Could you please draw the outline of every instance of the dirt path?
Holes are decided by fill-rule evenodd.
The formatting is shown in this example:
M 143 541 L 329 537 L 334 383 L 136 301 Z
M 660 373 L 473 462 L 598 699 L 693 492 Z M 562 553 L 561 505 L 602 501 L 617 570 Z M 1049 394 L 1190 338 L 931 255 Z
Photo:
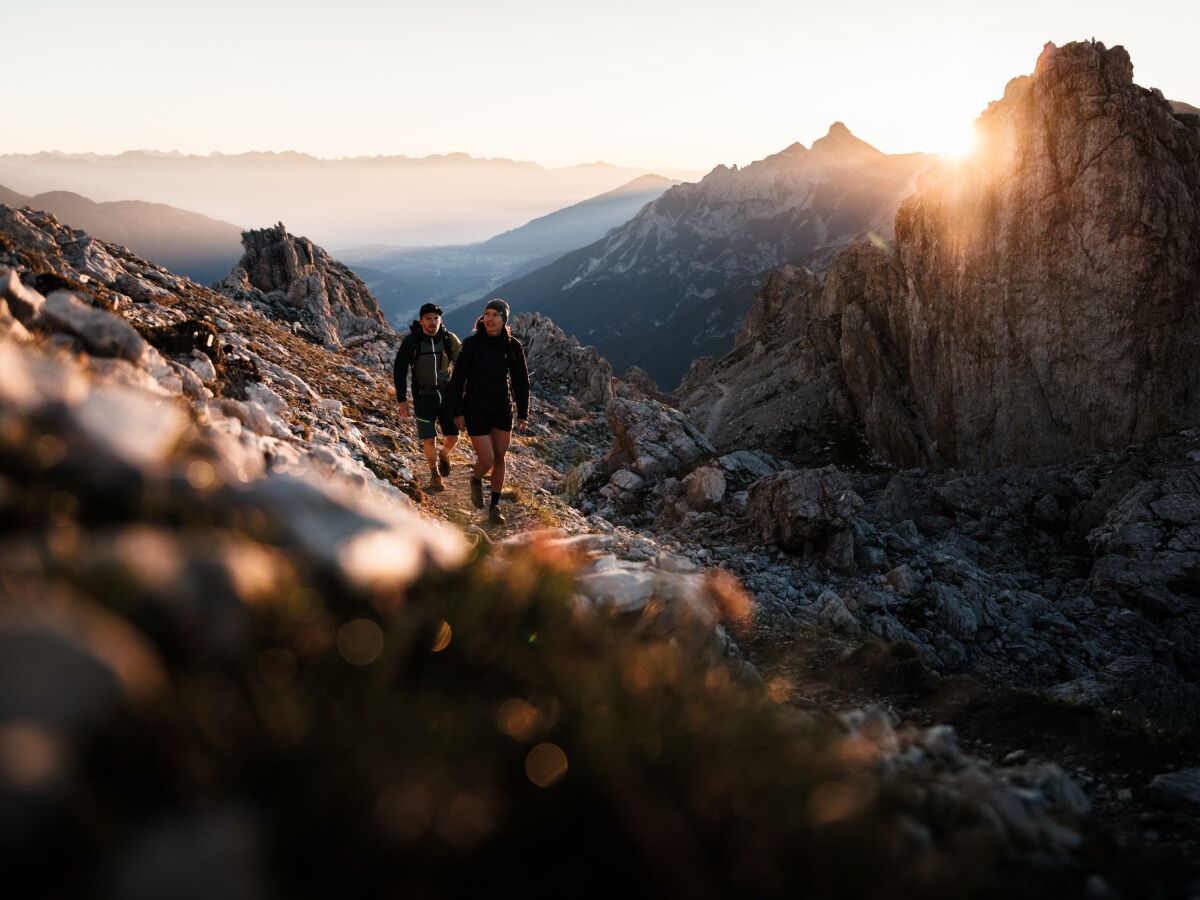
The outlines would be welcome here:
M 545 523 L 528 504 L 518 502 L 519 484 L 512 476 L 511 460 L 500 506 L 501 511 L 507 522 L 503 525 L 493 525 L 488 522 L 488 505 L 490 498 L 490 488 L 485 478 L 484 485 L 484 509 L 476 509 L 470 499 L 470 479 L 475 456 L 468 441 L 462 440 L 451 453 L 451 473 L 444 480 L 447 490 L 440 492 L 429 491 L 430 478 L 428 468 L 423 456 L 414 463 L 415 480 L 424 495 L 421 505 L 430 516 L 450 522 L 462 529 L 472 543 L 480 541 L 496 542 L 520 532 L 547 527 Z M 514 450 L 519 438 L 514 438 Z

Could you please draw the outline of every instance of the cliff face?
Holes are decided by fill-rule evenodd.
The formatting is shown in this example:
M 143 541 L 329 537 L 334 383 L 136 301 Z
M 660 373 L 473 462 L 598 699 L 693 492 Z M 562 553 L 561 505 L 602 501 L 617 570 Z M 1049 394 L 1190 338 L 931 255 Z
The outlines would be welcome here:
M 765 333 L 776 322 L 764 345 L 782 359 L 819 355 L 819 366 L 833 365 L 830 387 L 844 385 L 852 405 L 848 418 L 886 459 L 904 465 L 988 466 L 1048 462 L 1138 442 L 1200 421 L 1200 357 L 1192 350 L 1200 335 L 1200 119 L 1175 114 L 1159 92 L 1135 86 L 1129 56 L 1123 48 L 1076 42 L 1059 49 L 1047 44 L 1032 75 L 1016 78 L 978 120 L 979 148 L 970 159 L 932 169 L 897 213 L 895 248 L 856 245 L 837 257 L 816 299 L 810 286 L 797 288 L 787 302 L 764 293 L 747 319 L 746 329 Z M 691 373 L 682 393 L 696 415 L 711 413 L 712 403 L 698 391 L 706 378 L 703 364 Z M 802 335 L 820 320 L 833 322 L 837 350 Z M 783 425 L 786 430 L 825 424 L 830 403 Z M 710 433 L 718 447 L 739 431 L 735 423 L 715 423 Z M 783 390 L 803 383 L 781 366 Z M 744 352 L 745 336 L 731 356 Z
M 978 121 L 980 149 L 965 165 L 942 167 L 898 212 L 895 263 L 902 290 L 851 298 L 845 313 L 856 327 L 843 329 L 843 361 L 888 360 L 901 372 L 930 435 L 921 452 L 957 465 L 993 465 L 1011 461 L 1040 462 L 1127 444 L 1200 421 L 1200 360 L 1193 348 L 1200 335 L 1200 132 L 1194 117 L 1176 117 L 1160 93 L 1133 84 L 1131 59 L 1122 47 L 1076 42 L 1059 49 L 1047 44 L 1032 76 L 1014 79 Z M 888 456 L 909 461 L 919 440 L 900 441 L 877 423 L 881 406 L 902 404 L 903 398 L 867 389 L 847 364 L 848 380 L 873 442 Z
M 301 322 L 327 348 L 337 348 L 352 339 L 391 331 L 375 299 L 364 282 L 349 269 L 306 238 L 292 236 L 280 222 L 272 228 L 247 231 L 241 236 L 245 252 L 238 265 L 217 287 L 225 294 L 240 299 L 257 299 L 275 307 L 276 315 L 287 320 Z

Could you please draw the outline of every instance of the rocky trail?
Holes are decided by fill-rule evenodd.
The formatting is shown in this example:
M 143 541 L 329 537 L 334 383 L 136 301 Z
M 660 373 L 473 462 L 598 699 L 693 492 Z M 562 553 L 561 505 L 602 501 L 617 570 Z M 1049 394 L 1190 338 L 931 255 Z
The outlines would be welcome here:
M 471 543 L 499 542 L 516 535 L 550 527 L 560 527 L 560 519 L 547 509 L 528 489 L 528 483 L 519 477 L 507 480 L 500 508 L 506 522 L 502 525 L 491 525 L 488 520 L 489 484 L 484 482 L 484 509 L 475 509 L 470 498 L 470 480 L 475 457 L 468 445 L 461 440 L 451 454 L 451 473 L 444 479 L 445 491 L 430 490 L 424 457 L 420 458 L 416 481 L 422 491 L 421 508 L 435 518 L 449 522 L 460 528 Z M 510 449 L 510 461 L 522 456 L 525 450 L 521 436 L 515 434 Z

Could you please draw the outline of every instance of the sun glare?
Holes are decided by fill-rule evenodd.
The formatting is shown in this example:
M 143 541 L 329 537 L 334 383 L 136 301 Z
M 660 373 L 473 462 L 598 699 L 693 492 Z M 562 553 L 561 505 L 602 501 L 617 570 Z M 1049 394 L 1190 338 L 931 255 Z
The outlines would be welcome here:
M 938 143 L 937 153 L 942 159 L 957 160 L 965 159 L 973 153 L 977 144 L 977 135 L 973 123 L 966 127 L 947 132 Z

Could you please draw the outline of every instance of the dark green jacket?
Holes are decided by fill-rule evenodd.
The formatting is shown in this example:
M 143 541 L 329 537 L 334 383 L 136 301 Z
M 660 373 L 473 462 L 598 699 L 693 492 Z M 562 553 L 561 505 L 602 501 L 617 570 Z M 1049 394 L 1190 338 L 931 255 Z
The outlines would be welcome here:
M 394 361 L 393 370 L 397 400 L 404 401 L 408 397 L 408 372 L 412 371 L 411 384 L 413 397 L 421 393 L 430 393 L 449 383 L 451 367 L 458 357 L 462 342 L 443 325 L 434 337 L 427 336 L 418 322 L 414 321 L 408 334 L 402 340 Z

